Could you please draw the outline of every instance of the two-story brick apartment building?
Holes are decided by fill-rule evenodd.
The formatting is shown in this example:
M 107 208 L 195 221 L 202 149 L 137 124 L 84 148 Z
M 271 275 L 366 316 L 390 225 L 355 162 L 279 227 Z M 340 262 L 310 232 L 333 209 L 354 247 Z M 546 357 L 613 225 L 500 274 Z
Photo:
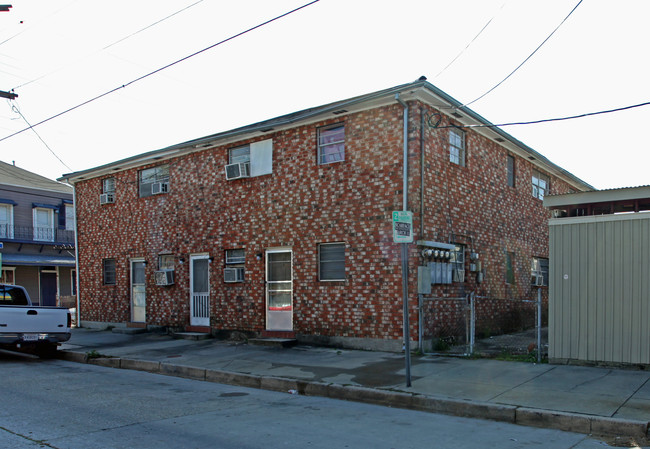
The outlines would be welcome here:
M 432 297 L 450 297 L 472 291 L 498 298 L 531 295 L 531 263 L 548 258 L 547 213 L 542 204 L 544 194 L 590 190 L 590 186 L 496 127 L 468 128 L 490 123 L 423 79 L 412 83 L 302 111 L 161 149 L 61 177 L 75 186 L 78 229 L 81 320 L 86 325 L 169 326 L 175 328 L 276 335 L 287 332 L 303 340 L 359 347 L 401 349 L 402 336 L 402 275 L 399 244 L 393 243 L 391 211 L 402 210 L 405 197 L 413 217 L 415 240 L 408 252 L 411 338 L 418 336 L 418 265 L 431 267 Z M 425 327 L 435 326 L 449 314 L 444 301 L 432 301 Z M 406 196 L 403 187 L 405 153 L 408 159 Z
M 58 297 L 74 295 L 76 285 L 73 192 L 70 186 L 46 178 L 13 165 L 0 161 L 0 230 L 2 277 L 2 283 L 17 284 L 26 287 L 34 304 L 50 306 L 56 305 Z

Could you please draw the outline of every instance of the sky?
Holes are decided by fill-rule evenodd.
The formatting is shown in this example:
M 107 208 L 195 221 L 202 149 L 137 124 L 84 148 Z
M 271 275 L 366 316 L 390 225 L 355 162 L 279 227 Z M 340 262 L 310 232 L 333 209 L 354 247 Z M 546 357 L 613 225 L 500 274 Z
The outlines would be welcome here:
M 100 2 L 96 0 L 14 0 L 10 12 L 0 12 L 0 91 L 13 91 L 19 97 L 12 101 L 0 98 L 0 159 L 52 179 L 168 146 L 300 110 L 414 81 L 423 75 L 433 84 L 495 124 L 555 118 L 608 110 L 650 102 L 650 25 L 650 3 L 646 0 L 452 0 L 320 0 L 290 14 L 227 41 L 235 35 L 309 3 L 310 0 L 154 0 Z M 617 112 L 558 122 L 502 127 L 505 131 L 596 188 L 601 189 L 649 185 L 650 140 L 646 136 L 650 115 L 650 105 Z

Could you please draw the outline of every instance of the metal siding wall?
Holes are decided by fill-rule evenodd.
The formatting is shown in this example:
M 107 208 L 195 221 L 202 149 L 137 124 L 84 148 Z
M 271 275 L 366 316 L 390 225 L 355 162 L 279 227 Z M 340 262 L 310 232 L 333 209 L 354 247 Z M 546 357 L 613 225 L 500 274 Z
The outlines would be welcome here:
M 650 329 L 646 323 L 650 322 L 650 216 L 629 215 L 629 216 L 590 217 L 581 222 L 574 221 L 551 225 L 549 230 L 550 268 L 551 275 L 549 313 L 549 356 L 554 359 L 563 359 L 632 364 L 650 364 Z

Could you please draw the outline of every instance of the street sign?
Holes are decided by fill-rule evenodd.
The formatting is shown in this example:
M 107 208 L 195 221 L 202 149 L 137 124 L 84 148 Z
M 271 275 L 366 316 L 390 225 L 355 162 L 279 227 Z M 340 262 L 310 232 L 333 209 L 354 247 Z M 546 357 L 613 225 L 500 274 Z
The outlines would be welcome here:
M 412 212 L 408 211 L 393 211 L 392 215 L 393 219 L 393 239 L 395 243 L 413 243 L 413 237 Z

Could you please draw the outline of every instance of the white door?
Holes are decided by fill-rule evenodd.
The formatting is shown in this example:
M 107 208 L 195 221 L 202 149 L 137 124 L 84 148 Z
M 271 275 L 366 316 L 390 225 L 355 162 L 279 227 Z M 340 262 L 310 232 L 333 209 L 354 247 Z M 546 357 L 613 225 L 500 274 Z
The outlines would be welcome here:
M 195 326 L 210 326 L 210 309 L 209 274 L 209 255 L 190 255 L 190 282 L 191 286 L 190 293 L 190 325 Z
M 292 253 L 290 249 L 280 249 L 278 250 L 267 250 L 266 255 L 266 326 L 267 330 L 280 331 L 293 331 L 293 326 L 292 314 L 293 316 L 292 295 L 293 286 L 292 277 Z
M 146 322 L 146 301 L 145 278 L 145 262 L 141 259 L 133 259 L 131 262 L 131 322 L 137 322 L 142 323 Z

